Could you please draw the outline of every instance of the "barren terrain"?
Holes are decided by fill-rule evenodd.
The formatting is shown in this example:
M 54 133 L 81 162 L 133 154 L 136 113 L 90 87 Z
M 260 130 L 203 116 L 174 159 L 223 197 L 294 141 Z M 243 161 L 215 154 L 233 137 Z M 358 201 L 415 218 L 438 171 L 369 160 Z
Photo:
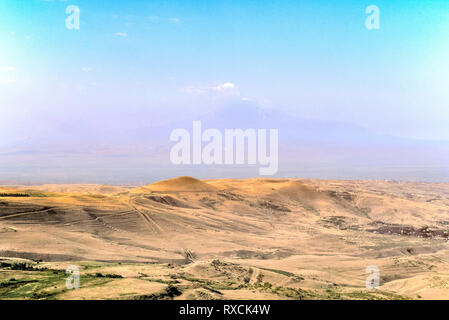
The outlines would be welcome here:
M 32 187 L 14 186 L 0 187 L 0 299 L 20 298 L 29 299 L 449 299 L 449 184 L 441 184 L 386 181 L 336 181 L 292 179 L 198 180 L 190 177 L 181 177 L 140 187 L 126 187 L 95 185 L 45 185 Z M 69 290 L 65 287 L 67 275 L 64 270 L 70 265 L 79 266 L 81 287 L 77 290 Z M 380 271 L 380 286 L 378 290 L 365 288 L 367 266 L 377 266 Z

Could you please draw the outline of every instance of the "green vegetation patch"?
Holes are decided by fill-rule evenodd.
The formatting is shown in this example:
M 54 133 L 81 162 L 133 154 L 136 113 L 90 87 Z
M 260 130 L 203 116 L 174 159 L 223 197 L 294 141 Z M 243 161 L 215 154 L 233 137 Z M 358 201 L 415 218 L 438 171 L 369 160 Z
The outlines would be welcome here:
M 25 193 L 0 193 L 0 197 L 30 197 L 30 195 Z
M 2 262 L 0 266 L 0 299 L 58 299 L 58 295 L 63 293 L 69 291 L 66 287 L 66 280 L 69 275 L 63 270 L 58 270 L 43 268 L 38 268 L 30 264 L 22 263 L 8 263 Z M 81 275 L 81 287 L 84 288 L 100 286 L 114 280 L 110 278 L 100 278 L 90 275 Z

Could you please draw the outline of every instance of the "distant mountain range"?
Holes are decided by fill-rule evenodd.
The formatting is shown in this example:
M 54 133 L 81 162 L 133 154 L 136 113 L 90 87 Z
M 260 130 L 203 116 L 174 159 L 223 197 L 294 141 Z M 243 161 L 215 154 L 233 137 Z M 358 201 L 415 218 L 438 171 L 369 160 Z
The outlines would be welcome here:
M 365 129 L 349 123 L 304 119 L 291 116 L 273 109 L 260 108 L 257 104 L 249 101 L 241 101 L 225 107 L 215 108 L 202 114 L 194 114 L 182 120 L 170 121 L 170 115 L 157 119 L 145 119 L 123 115 L 122 122 L 110 121 L 106 115 L 100 119 L 82 119 L 72 123 L 57 123 L 44 132 L 37 133 L 27 139 L 0 146 L 0 164 L 4 170 L 0 174 L 0 180 L 8 180 L 14 177 L 13 172 L 19 171 L 24 167 L 49 168 L 53 167 L 76 176 L 76 168 L 83 168 L 89 172 L 95 168 L 133 169 L 158 166 L 163 166 L 167 173 L 156 178 L 163 178 L 173 176 L 170 171 L 177 172 L 182 171 L 182 167 L 174 167 L 169 160 L 169 152 L 174 143 L 169 140 L 170 133 L 177 127 L 192 131 L 192 121 L 201 119 L 203 129 L 214 128 L 221 130 L 238 128 L 275 129 L 279 129 L 279 152 L 280 172 L 291 172 L 303 168 L 325 170 L 325 168 L 345 168 L 349 171 L 351 167 L 390 167 L 404 170 L 409 167 L 449 167 L 449 142 L 443 142 L 406 139 L 376 134 Z M 213 171 L 221 168 L 205 167 L 196 169 L 200 177 L 215 176 Z M 233 168 L 226 168 L 226 172 L 231 172 Z M 87 172 L 83 181 L 88 180 Z

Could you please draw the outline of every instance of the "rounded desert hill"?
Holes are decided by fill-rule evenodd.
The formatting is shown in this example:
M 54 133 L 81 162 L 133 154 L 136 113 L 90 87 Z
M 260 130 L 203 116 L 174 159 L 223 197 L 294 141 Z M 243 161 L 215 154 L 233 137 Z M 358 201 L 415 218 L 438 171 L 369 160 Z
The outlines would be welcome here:
M 161 181 L 150 184 L 133 190 L 133 192 L 148 192 L 152 191 L 157 192 L 208 192 L 218 191 L 218 188 L 207 183 L 199 180 L 192 177 L 187 176 L 179 177 Z

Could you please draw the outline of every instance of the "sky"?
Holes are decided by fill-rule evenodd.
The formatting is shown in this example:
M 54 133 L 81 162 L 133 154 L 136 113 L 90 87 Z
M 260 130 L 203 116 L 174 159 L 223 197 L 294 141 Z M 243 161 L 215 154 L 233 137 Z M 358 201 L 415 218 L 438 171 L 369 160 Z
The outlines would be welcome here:
M 0 8 L 0 148 L 30 143 L 55 144 L 76 140 L 80 144 L 88 144 L 94 136 L 112 142 L 135 129 L 161 125 L 243 102 L 250 102 L 264 109 L 274 110 L 296 118 L 342 122 L 368 130 L 372 133 L 407 139 L 449 141 L 449 11 L 449 2 L 445 0 L 350 1 L 250 0 L 165 1 L 27 0 L 1 0 Z M 80 7 L 80 30 L 69 30 L 66 26 L 66 9 L 70 4 Z M 376 5 L 380 11 L 380 29 L 367 29 L 365 25 L 368 5 Z

